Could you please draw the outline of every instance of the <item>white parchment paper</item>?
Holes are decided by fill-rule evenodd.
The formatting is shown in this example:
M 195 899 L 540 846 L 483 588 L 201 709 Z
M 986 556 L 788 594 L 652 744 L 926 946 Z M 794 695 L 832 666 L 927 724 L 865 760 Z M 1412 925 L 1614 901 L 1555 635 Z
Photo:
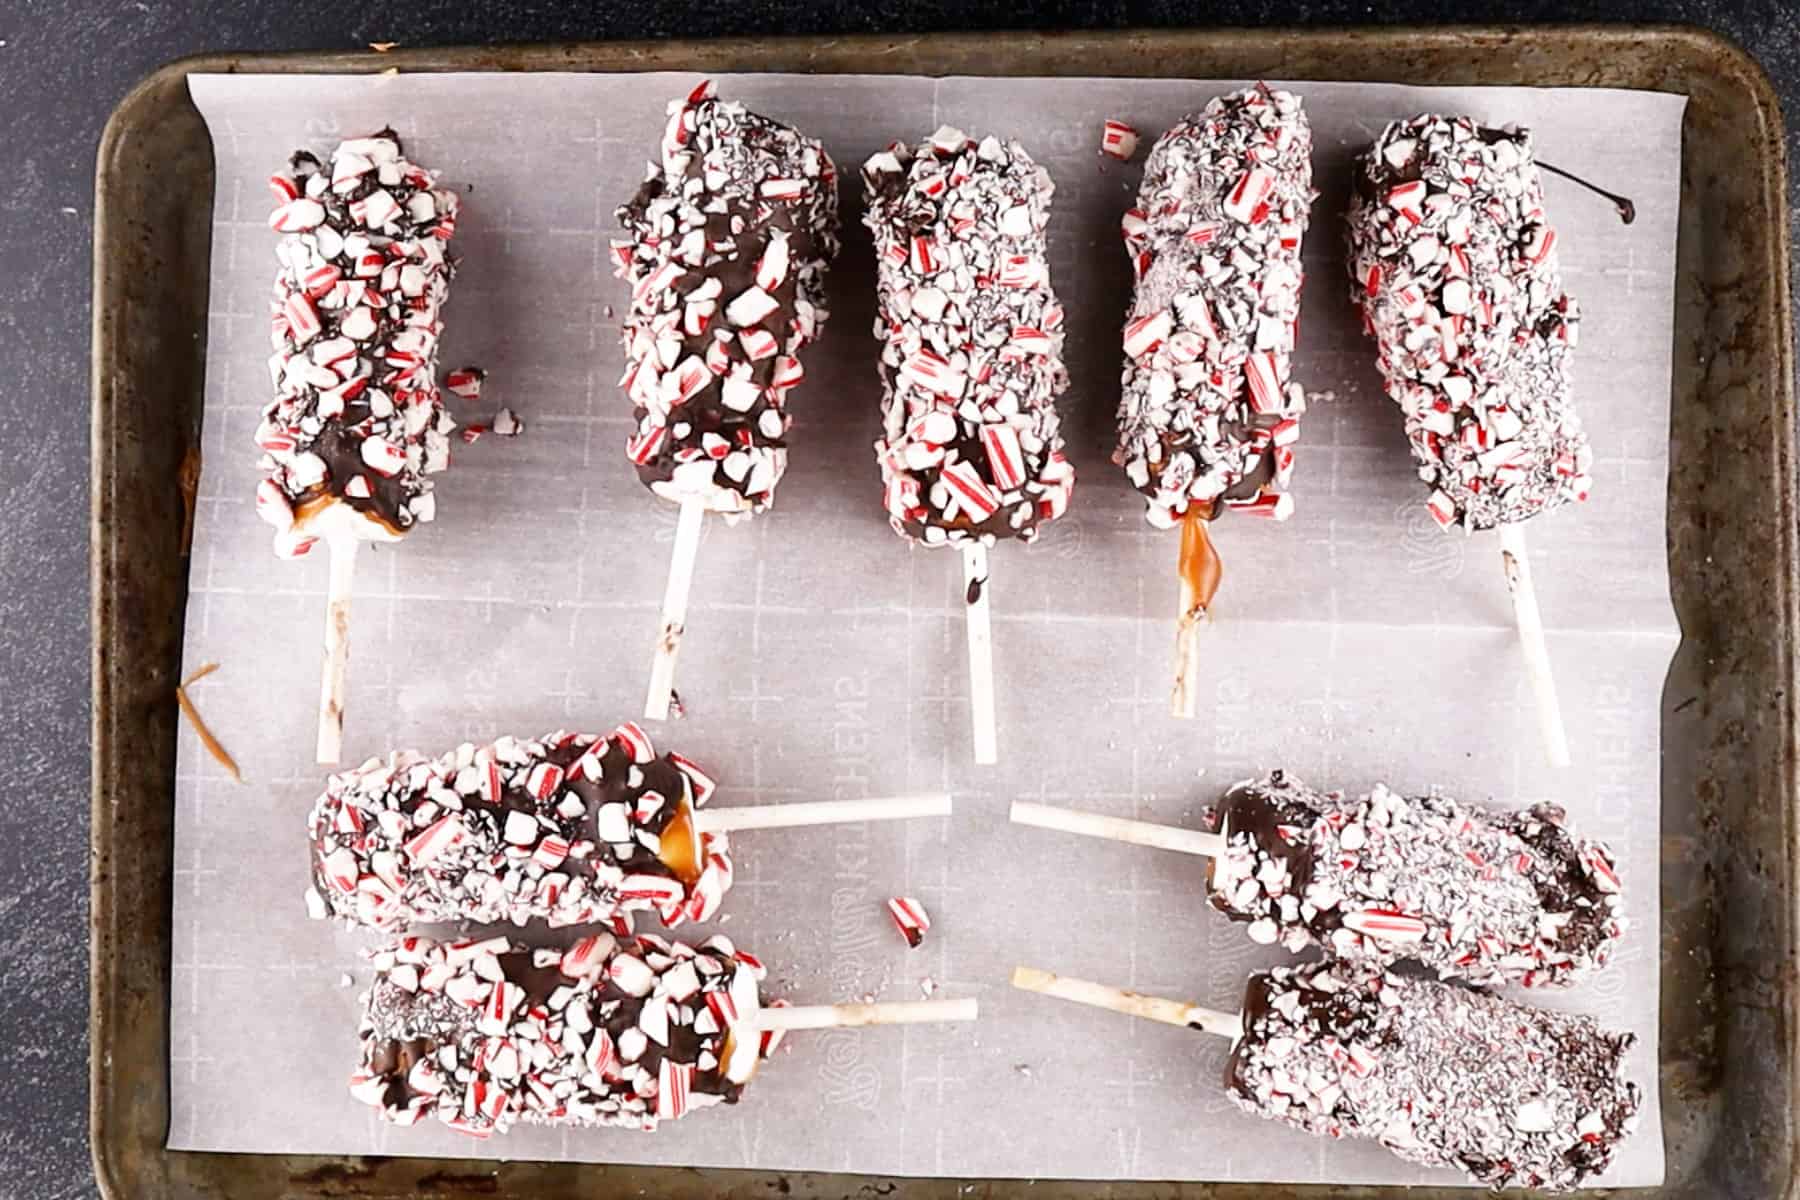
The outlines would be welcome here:
M 368 938 L 305 919 L 305 814 L 324 777 L 312 760 L 326 562 L 278 562 L 252 506 L 256 414 L 268 395 L 266 301 L 274 264 L 264 179 L 290 152 L 392 124 L 414 157 L 466 191 L 443 363 L 491 370 L 480 413 L 508 403 L 527 421 L 526 436 L 463 447 L 439 485 L 439 521 L 358 561 L 345 757 L 568 728 L 607 729 L 640 709 L 676 510 L 639 486 L 621 453 L 630 409 L 615 387 L 622 291 L 605 245 L 688 75 L 493 75 L 200 77 L 191 81 L 218 155 L 202 480 L 186 631 L 186 663 L 221 662 L 193 697 L 247 778 L 236 787 L 184 732 L 177 797 L 170 1146 L 183 1149 L 548 1158 L 944 1175 L 1412 1183 L 1453 1178 L 1410 1168 L 1371 1144 L 1328 1143 L 1237 1113 L 1221 1092 L 1224 1042 L 1011 991 L 1006 974 L 1018 962 L 1232 1008 L 1251 969 L 1282 960 L 1202 905 L 1200 862 L 1007 825 L 1007 802 L 1026 797 L 1166 821 L 1191 820 L 1233 780 L 1280 765 L 1323 785 L 1443 789 L 1511 804 L 1553 798 L 1620 851 L 1634 927 L 1614 965 L 1582 989 L 1540 1001 L 1589 1010 L 1640 1035 L 1631 1067 L 1647 1092 L 1644 1124 L 1604 1183 L 1655 1184 L 1663 1174 L 1657 1098 L 1659 729 L 1662 683 L 1677 637 L 1667 591 L 1664 524 L 1681 97 L 1597 90 L 1453 89 L 1297 83 L 1315 127 L 1317 185 L 1297 375 L 1316 396 L 1300 449 L 1296 516 L 1283 527 L 1231 516 L 1215 532 L 1227 566 L 1196 722 L 1168 718 L 1177 539 L 1152 530 L 1109 457 L 1129 272 L 1116 229 L 1140 170 L 1097 155 L 1106 117 L 1154 135 L 1232 81 L 761 76 L 724 77 L 720 91 L 824 139 L 844 177 L 846 249 L 830 283 L 832 319 L 795 400 L 792 465 L 772 514 L 735 528 L 708 523 L 677 681 L 690 716 L 651 732 L 722 777 L 719 805 L 948 788 L 958 807 L 952 820 L 738 835 L 738 882 L 719 927 L 772 964 L 771 990 L 803 1000 L 977 995 L 979 1024 L 794 1034 L 736 1109 L 709 1111 L 653 1134 L 529 1129 L 481 1144 L 438 1128 L 388 1129 L 346 1094 Z M 1389 120 L 1429 108 L 1535 127 L 1541 156 L 1636 199 L 1636 225 L 1569 183 L 1545 177 L 1567 283 L 1584 308 L 1577 382 L 1598 459 L 1593 500 L 1531 523 L 1532 556 L 1576 766 L 1546 767 L 1493 539 L 1438 532 L 1344 292 L 1340 230 L 1351 155 Z M 855 170 L 869 152 L 944 124 L 1019 136 L 1055 177 L 1052 273 L 1069 312 L 1071 388 L 1062 405 L 1079 481 L 1072 509 L 1034 547 L 1001 546 L 992 557 L 1002 765 L 971 765 L 958 560 L 906 545 L 885 528 L 870 444 L 878 431 L 871 265 Z M 919 896 L 935 921 L 923 948 L 909 952 L 881 909 L 896 894 Z

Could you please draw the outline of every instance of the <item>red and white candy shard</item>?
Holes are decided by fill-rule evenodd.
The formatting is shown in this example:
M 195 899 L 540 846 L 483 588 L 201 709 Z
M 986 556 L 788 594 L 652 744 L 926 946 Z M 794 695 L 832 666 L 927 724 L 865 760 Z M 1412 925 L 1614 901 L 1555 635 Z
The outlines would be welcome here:
M 320 536 L 392 541 L 436 513 L 429 475 L 447 467 L 454 423 L 445 409 L 435 374 L 442 313 L 454 264 L 446 251 L 457 222 L 458 196 L 404 157 L 397 135 L 388 130 L 340 143 L 327 164 L 301 150 L 269 182 L 277 200 L 270 227 L 282 234 L 271 304 L 271 378 L 277 395 L 265 408 L 255 436 L 265 477 L 257 492 L 257 513 L 276 527 L 275 550 L 285 558 L 306 553 Z
M 896 926 L 911 948 L 918 948 L 931 924 L 927 913 L 921 902 L 912 897 L 896 897 L 888 899 L 887 908 Z
M 1135 154 L 1139 140 L 1138 131 L 1127 123 L 1109 118 L 1103 124 L 1101 145 L 1102 153 L 1123 161 L 1129 161 Z
M 1634 1034 L 1603 1029 L 1590 1017 L 1532 1009 L 1486 992 L 1328 959 L 1321 963 L 1253 976 L 1243 1003 L 1244 1032 L 1233 1048 L 1227 1071 L 1227 1091 L 1240 1109 L 1326 1137 L 1373 1139 L 1406 1161 L 1456 1169 L 1491 1187 L 1569 1191 L 1608 1168 L 1620 1143 L 1636 1128 L 1642 1092 L 1624 1073 Z
M 862 172 L 878 266 L 876 336 L 882 341 L 883 433 L 875 448 L 883 479 L 885 508 L 896 532 L 930 546 L 1035 536 L 1040 524 L 1065 512 L 1074 486 L 1074 472 L 1063 452 L 1055 401 L 1069 381 L 1062 359 L 1064 312 L 1050 284 L 1046 234 L 1053 183 L 1019 143 L 990 136 L 978 141 L 946 126 L 913 148 L 897 142 L 868 160 Z
M 1210 868 L 1208 891 L 1213 906 L 1245 923 L 1252 940 L 1298 951 L 1317 943 L 1341 960 L 1383 965 L 1408 958 L 1445 976 L 1478 985 L 1561 986 L 1605 964 L 1626 927 L 1614 857 L 1601 842 L 1577 838 L 1565 828 L 1563 810 L 1547 804 L 1512 812 L 1496 812 L 1438 795 L 1403 796 L 1382 785 L 1359 797 L 1315 791 L 1280 771 L 1259 782 L 1239 784 L 1226 795 L 1216 817 L 1227 843 Z
M 517 1123 L 578 1127 L 617 1127 L 646 1131 L 700 1108 L 736 1101 L 765 1053 L 766 1038 L 756 1029 L 762 966 L 720 935 L 695 946 L 647 935 L 622 938 L 603 932 L 583 938 L 567 949 L 528 949 L 502 937 L 451 942 L 411 936 L 371 954 L 376 978 L 363 999 L 360 1065 L 349 1081 L 350 1092 L 392 1124 L 411 1125 L 432 1118 L 475 1138 L 504 1133 Z
M 1298 96 L 1260 86 L 1219 98 L 1165 133 L 1150 151 L 1136 206 L 1121 223 L 1137 284 L 1123 336 L 1125 355 L 1116 460 L 1147 501 L 1147 517 L 1160 528 L 1175 524 L 1194 504 L 1210 517 L 1222 505 L 1280 518 L 1292 508 L 1284 500 L 1305 392 L 1289 377 L 1296 339 L 1302 278 L 1301 249 L 1312 200 L 1310 128 Z
M 837 172 L 822 144 L 786 126 L 716 98 L 709 82 L 671 105 L 659 158 L 636 196 L 617 211 L 627 238 L 614 244 L 618 275 L 631 284 L 631 303 L 622 334 L 627 368 L 619 383 L 633 403 L 636 426 L 625 448 L 643 483 L 676 502 L 696 501 L 730 519 L 767 508 L 786 466 L 789 395 L 804 377 L 799 354 L 819 336 L 827 317 L 824 280 L 837 249 Z
M 1467 118 L 1423 115 L 1392 124 L 1358 161 L 1348 221 L 1351 293 L 1379 347 L 1379 363 L 1389 396 L 1401 407 L 1413 454 L 1428 490 L 1427 509 L 1440 525 L 1472 531 L 1515 523 L 1589 494 L 1593 455 L 1572 403 L 1571 357 L 1577 338 L 1578 308 L 1564 291 L 1528 130 L 1483 128 Z
M 724 833 L 692 834 L 692 813 L 711 797 L 717 784 L 701 767 L 677 753 L 657 756 L 642 728 L 628 724 L 606 736 L 559 732 L 534 741 L 506 737 L 484 746 L 465 744 L 435 760 L 403 751 L 330 777 L 307 820 L 314 876 L 308 910 L 364 927 L 395 929 L 426 922 L 524 923 L 538 917 L 555 927 L 608 922 L 628 933 L 634 912 L 654 911 L 667 926 L 708 919 L 717 912 L 734 876 Z

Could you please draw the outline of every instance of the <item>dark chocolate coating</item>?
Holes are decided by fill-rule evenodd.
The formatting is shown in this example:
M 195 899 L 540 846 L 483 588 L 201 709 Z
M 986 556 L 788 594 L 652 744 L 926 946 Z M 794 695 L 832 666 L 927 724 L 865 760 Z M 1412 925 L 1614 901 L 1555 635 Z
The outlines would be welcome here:
M 1621 1141 L 1636 1128 L 1641 1089 L 1625 1076 L 1625 1058 L 1635 1035 L 1606 1030 L 1585 1016 L 1530 1009 L 1489 993 L 1424 979 L 1328 962 L 1258 974 L 1248 985 L 1242 1011 L 1244 1029 L 1227 1062 L 1225 1085 L 1239 1107 L 1322 1136 L 1370 1138 L 1411 1162 L 1458 1168 L 1483 1185 L 1570 1190 L 1609 1167 Z
M 915 146 L 896 144 L 866 162 L 862 174 L 877 259 L 879 370 L 883 385 L 883 435 L 876 445 L 890 525 L 901 535 L 929 546 L 1013 538 L 1032 541 L 1041 524 L 1066 511 L 1075 475 L 1063 451 L 1055 400 L 1069 384 L 1063 361 L 1063 311 L 1049 280 L 1047 230 L 1053 183 L 1020 143 L 991 136 L 978 141 L 946 126 Z M 920 372 L 939 372 L 929 383 Z
M 1562 985 L 1605 963 L 1623 930 L 1616 870 L 1606 846 L 1571 835 L 1560 809 L 1547 805 L 1496 813 L 1437 795 L 1402 797 L 1381 786 L 1359 798 L 1316 791 L 1277 771 L 1269 779 L 1232 788 L 1219 807 L 1218 826 L 1228 832 L 1227 848 L 1210 870 L 1208 894 L 1215 908 L 1252 925 L 1258 941 L 1279 941 L 1295 951 L 1315 942 L 1340 956 L 1377 965 L 1413 958 L 1443 975 L 1482 984 Z
M 558 925 L 610 920 L 649 907 L 673 923 L 710 913 L 730 880 L 725 839 L 703 834 L 699 862 L 681 863 L 675 854 L 694 837 L 689 816 L 670 828 L 712 785 L 692 763 L 673 754 L 637 762 L 630 743 L 645 736 L 632 726 L 632 738 L 613 735 L 600 756 L 601 776 L 591 779 L 579 766 L 596 740 L 592 735 L 556 735 L 528 743 L 510 739 L 475 752 L 473 765 L 460 767 L 458 751 L 431 763 L 416 755 L 397 756 L 390 765 L 377 760 L 331 779 L 308 819 L 314 889 L 329 913 L 358 924 L 389 929 L 422 922 L 519 922 L 538 916 Z M 465 834 L 461 842 L 420 866 L 409 846 L 426 830 L 449 813 L 459 813 Z M 661 877 L 672 887 L 669 899 L 633 896 L 621 881 L 644 876 Z M 623 841 L 602 837 L 598 814 L 623 808 L 629 832 Z M 506 838 L 510 813 L 531 818 L 534 840 L 523 844 Z M 531 791 L 540 764 L 562 772 L 554 790 L 542 798 Z M 389 855 L 404 883 L 397 893 L 383 885 L 381 855 Z M 561 843 L 565 855 L 549 865 L 535 857 L 548 841 Z M 677 870 L 646 839 L 659 843 L 666 832 L 673 838 L 669 855 L 683 869 Z M 498 798 L 492 797 L 486 764 L 493 760 L 503 784 Z M 347 891 L 335 877 L 353 863 L 358 889 Z M 390 900 L 372 904 L 369 890 Z
M 1471 118 L 1426 114 L 1392 123 L 1357 161 L 1347 224 L 1351 294 L 1377 344 L 1386 390 L 1402 411 L 1413 456 L 1431 492 L 1427 506 L 1441 525 L 1472 531 L 1513 524 L 1587 496 L 1592 485 L 1593 451 L 1573 405 L 1572 359 L 1579 326 L 1579 307 L 1563 289 L 1554 231 L 1549 225 L 1530 131 L 1479 126 Z
M 634 289 L 670 264 L 681 269 L 669 284 L 634 299 L 624 334 L 628 390 L 639 372 L 663 373 L 692 358 L 709 364 L 703 387 L 685 398 L 649 400 L 633 391 L 640 432 L 627 447 L 645 486 L 670 485 L 727 514 L 761 509 L 769 503 L 785 463 L 787 416 L 782 365 L 816 337 L 826 319 L 824 277 L 838 249 L 836 170 L 821 144 L 778 122 L 713 98 L 709 90 L 678 105 L 671 119 L 683 129 L 681 143 L 665 142 L 662 161 L 618 215 L 629 240 L 615 244 Z M 777 283 L 762 289 L 772 303 L 770 311 L 743 325 L 727 319 L 730 302 L 757 287 L 759 268 L 774 241 L 785 240 L 787 267 Z M 749 405 L 724 403 L 724 381 L 729 373 L 754 385 L 757 395 Z M 703 288 L 714 289 L 711 313 L 690 323 L 683 319 L 690 297 Z M 743 338 L 766 334 L 774 350 L 755 358 Z M 700 257 L 685 253 L 684 241 L 693 232 L 704 236 Z M 728 470 L 727 455 L 744 451 L 742 471 Z M 711 462 L 690 479 L 679 467 Z M 678 345 L 673 364 L 661 360 L 669 343 Z M 770 194 L 768 188 L 790 186 L 795 194 Z M 655 434 L 654 445 L 639 449 L 640 440 Z
M 655 1094 L 643 1080 L 657 1080 L 666 1061 L 691 1071 L 688 1092 L 735 1104 L 745 1085 L 724 1075 L 726 1041 L 735 1028 L 717 1015 L 739 1010 L 711 1002 L 753 995 L 760 968 L 738 958 L 728 939 L 715 938 L 696 948 L 645 936 L 615 941 L 602 960 L 581 976 L 566 974 L 556 952 L 531 951 L 517 945 L 497 953 L 474 955 L 452 970 L 445 952 L 470 943 L 436 943 L 419 938 L 377 953 L 378 973 L 363 1002 L 361 1068 L 352 1081 L 353 1092 L 380 1109 L 384 1119 L 407 1124 L 430 1115 L 476 1137 L 504 1131 L 516 1122 L 586 1127 L 605 1125 L 654 1130 L 660 1118 Z M 522 990 L 501 1035 L 488 1006 L 489 988 L 499 985 L 477 960 L 491 960 L 503 982 Z M 495 1066 L 494 1047 L 502 1040 L 529 1055 L 542 1046 L 526 1068 L 504 1073 Z M 622 955 L 636 959 L 641 986 L 629 988 L 608 968 Z M 654 1002 L 666 1011 L 661 1039 L 643 1035 L 645 1008 Z M 666 988 L 676 968 L 690 969 L 695 990 L 678 1001 Z M 584 1052 L 601 1029 L 608 1035 L 606 1061 L 598 1074 Z M 463 1102 L 471 1088 L 476 1106 L 502 1093 L 498 1110 L 467 1116 Z M 434 1085 L 422 1088 L 408 1075 L 422 1059 L 429 1059 Z M 478 999 L 468 1003 L 445 987 L 452 977 Z M 752 972 L 747 988 L 732 985 L 739 972 Z M 627 1059 L 628 1033 L 636 1043 Z M 446 1051 L 457 1066 L 445 1066 Z
M 455 228 L 457 195 L 435 185 L 432 175 L 406 160 L 397 134 L 388 129 L 341 145 L 328 165 L 303 150 L 291 156 L 288 173 L 273 181 L 300 194 L 292 201 L 278 200 L 277 220 L 290 203 L 312 201 L 324 209 L 322 221 L 284 233 L 282 270 L 276 282 L 271 333 L 279 395 L 266 407 L 257 435 L 271 482 L 279 489 L 287 507 L 264 500 L 262 513 L 285 533 L 296 515 L 303 534 L 307 515 L 329 503 L 342 503 L 398 536 L 418 521 L 430 519 L 428 474 L 448 465 L 449 419 L 435 377 L 439 314 L 455 266 L 444 249 Z M 377 145 L 395 158 L 330 187 L 338 157 Z M 409 453 L 408 462 L 386 474 L 363 459 L 364 442 L 375 436 Z M 398 215 L 378 224 L 360 218 L 356 208 L 380 190 L 398 204 Z M 301 303 L 316 317 L 320 330 L 308 337 L 292 327 L 285 311 L 288 303 Z M 328 367 L 313 357 L 321 346 L 342 339 L 355 347 Z M 343 332 L 352 314 L 372 320 L 372 333 L 353 339 Z M 418 294 L 407 295 L 397 279 L 402 267 L 421 272 Z M 303 358 L 314 377 L 303 381 L 286 375 L 286 362 Z M 336 414 L 320 407 L 325 392 L 349 390 Z M 323 478 L 313 483 L 302 461 L 308 455 L 320 460 Z M 374 271 L 360 264 L 359 243 L 358 238 L 381 263 Z M 421 195 L 431 216 L 417 219 L 408 208 Z M 312 271 L 331 276 L 316 289 L 309 282 Z M 302 548 L 277 544 L 284 553 L 303 552 Z

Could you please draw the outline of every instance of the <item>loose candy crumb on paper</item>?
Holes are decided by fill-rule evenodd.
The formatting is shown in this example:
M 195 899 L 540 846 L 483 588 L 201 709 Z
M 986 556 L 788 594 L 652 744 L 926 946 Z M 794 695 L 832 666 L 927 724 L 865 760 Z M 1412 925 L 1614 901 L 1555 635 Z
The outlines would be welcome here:
M 930 920 L 921 902 L 911 897 L 893 897 L 887 903 L 887 908 L 897 927 L 911 948 L 916 948 L 922 943 L 925 932 L 930 928 Z

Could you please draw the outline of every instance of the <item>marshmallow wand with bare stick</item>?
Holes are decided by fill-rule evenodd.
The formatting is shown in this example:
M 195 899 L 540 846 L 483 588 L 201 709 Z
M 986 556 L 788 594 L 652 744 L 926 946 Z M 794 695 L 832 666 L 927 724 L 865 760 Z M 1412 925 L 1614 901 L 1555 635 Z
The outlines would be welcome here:
M 1251 977 L 1239 1012 L 1228 1012 L 1018 966 L 1011 977 L 1017 989 L 1230 1039 L 1225 1091 L 1241 1110 L 1324 1137 L 1373 1139 L 1407 1161 L 1464 1170 L 1475 1181 L 1493 1186 L 1568 1190 L 1607 1169 L 1619 1145 L 1635 1129 L 1642 1091 L 1624 1072 L 1634 1035 L 1606 1030 L 1589 1017 L 1533 1009 L 1494 995 L 1432 980 L 1329 961 L 1295 968 L 1277 968 Z
M 312 880 L 307 902 L 312 915 L 385 930 L 438 922 L 519 923 L 539 918 L 556 927 L 605 922 L 629 928 L 633 913 L 652 912 L 668 925 L 709 919 L 717 913 L 735 878 L 728 833 L 949 816 L 951 797 L 942 793 L 766 805 L 708 807 L 719 785 L 704 768 L 677 752 L 657 753 L 642 728 L 628 722 L 606 735 L 560 732 L 536 739 L 502 738 L 481 747 L 468 743 L 436 758 L 403 751 L 329 778 L 308 819 Z
M 1469 118 L 1423 115 L 1391 124 L 1358 162 L 1348 219 L 1352 292 L 1379 347 L 1379 363 L 1389 395 L 1402 409 L 1413 455 L 1429 491 L 1425 506 L 1441 527 L 1472 532 L 1494 530 L 1547 756 L 1553 766 L 1568 766 L 1570 753 L 1525 544 L 1524 521 L 1589 495 L 1594 456 L 1573 404 L 1572 361 L 1579 319 L 1576 303 L 1562 288 L 1555 234 L 1545 213 L 1542 183 L 1528 130 L 1485 128 Z M 1603 192 L 1628 224 L 1634 214 L 1630 201 Z
M 319 763 L 338 763 L 343 738 L 351 592 L 356 551 L 363 541 L 394 542 L 436 513 L 430 475 L 448 466 L 451 421 L 436 378 L 441 316 L 453 267 L 446 248 L 457 224 L 458 196 L 404 157 L 398 135 L 386 131 L 342 142 L 325 163 L 303 150 L 269 180 L 277 205 L 269 223 L 281 236 L 272 311 L 270 368 L 277 395 L 264 409 L 255 437 L 265 475 L 255 495 L 258 514 L 276 527 L 275 550 L 282 557 L 304 556 L 325 540 L 331 559 L 316 751 Z
M 1341 959 L 1383 965 L 1408 957 L 1476 985 L 1560 986 L 1606 964 L 1625 927 L 1615 860 L 1604 844 L 1579 838 L 1564 827 L 1562 810 L 1546 804 L 1515 811 L 1493 811 L 1438 795 L 1402 796 L 1381 785 L 1358 797 L 1315 791 L 1280 771 L 1263 780 L 1235 785 L 1218 805 L 1215 833 L 1026 803 L 1015 803 L 1010 816 L 1015 823 L 1206 857 L 1205 893 L 1213 907 L 1245 925 L 1250 940 L 1300 951 L 1317 944 Z
M 1283 491 L 1291 479 L 1305 392 L 1289 378 L 1297 334 L 1302 273 L 1300 251 L 1312 201 L 1310 128 L 1298 97 L 1260 85 L 1218 99 L 1164 133 L 1149 153 L 1136 207 L 1125 213 L 1121 226 L 1137 285 L 1122 336 L 1125 356 L 1115 458 L 1147 502 L 1147 518 L 1158 528 L 1181 527 L 1176 648 L 1171 714 L 1192 719 L 1197 713 L 1202 638 L 1223 573 L 1207 525 L 1230 510 L 1281 520 L 1292 512 L 1292 498 Z
M 824 278 L 838 248 L 836 169 L 819 141 L 719 98 L 707 81 L 671 105 L 659 158 L 637 195 L 617 213 L 628 237 L 613 244 L 620 274 L 633 289 L 623 337 L 627 366 L 620 383 L 633 403 L 636 426 L 625 448 L 644 485 L 681 507 L 654 651 L 644 716 L 661 721 L 670 713 L 676 661 L 687 622 L 688 601 L 705 515 L 716 512 L 730 523 L 768 508 L 787 465 L 788 395 L 805 374 L 798 354 L 817 337 L 826 318 Z
M 1033 540 L 1041 524 L 1064 513 L 1073 489 L 1074 473 L 1064 455 L 1055 400 L 1069 382 L 1062 360 L 1063 310 L 1050 284 L 1047 240 L 1052 180 L 1019 143 L 991 136 L 979 141 L 947 126 L 914 147 L 896 142 L 863 165 L 867 216 L 877 255 L 884 430 L 875 448 L 883 479 L 885 508 L 894 531 L 924 547 L 954 546 L 962 551 L 974 758 L 980 765 L 997 762 L 989 549 L 1003 539 Z
M 787 1031 L 973 1021 L 978 1017 L 977 1000 L 791 1006 L 761 999 L 762 962 L 721 935 L 694 945 L 651 936 L 625 937 L 599 932 L 562 949 L 526 949 L 504 937 L 444 943 L 416 936 L 374 953 L 375 978 L 363 1001 L 360 1065 L 350 1079 L 350 1092 L 389 1122 L 408 1126 L 430 1117 L 470 1136 L 485 1138 L 520 1123 L 575 1127 L 617 1127 L 648 1131 L 700 1108 L 735 1102 Z

